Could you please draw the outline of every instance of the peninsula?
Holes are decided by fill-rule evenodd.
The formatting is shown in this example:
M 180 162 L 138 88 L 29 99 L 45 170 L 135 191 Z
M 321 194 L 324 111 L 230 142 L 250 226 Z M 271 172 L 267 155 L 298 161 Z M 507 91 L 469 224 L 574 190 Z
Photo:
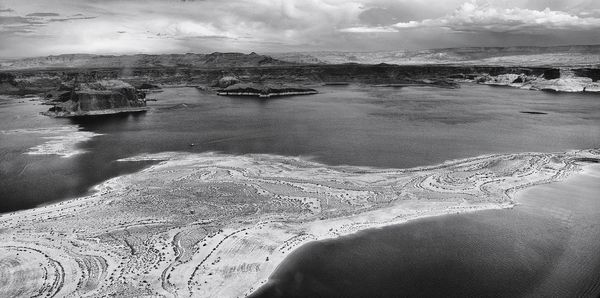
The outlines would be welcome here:
M 160 163 L 140 172 L 111 179 L 97 186 L 93 195 L 0 216 L 2 243 L 0 250 L 4 280 L 3 293 L 9 296 L 128 296 L 235 297 L 248 295 L 264 284 L 280 262 L 294 249 L 309 241 L 337 237 L 368 228 L 385 226 L 423 217 L 488 209 L 509 208 L 515 204 L 512 194 L 525 187 L 561 180 L 578 171 L 586 162 L 600 160 L 598 149 L 558 153 L 529 153 L 490 155 L 446 162 L 435 166 L 406 169 L 380 169 L 346 166 L 333 167 L 297 158 L 269 155 L 231 155 L 211 153 L 164 153 L 135 156 L 122 161 L 154 160 Z

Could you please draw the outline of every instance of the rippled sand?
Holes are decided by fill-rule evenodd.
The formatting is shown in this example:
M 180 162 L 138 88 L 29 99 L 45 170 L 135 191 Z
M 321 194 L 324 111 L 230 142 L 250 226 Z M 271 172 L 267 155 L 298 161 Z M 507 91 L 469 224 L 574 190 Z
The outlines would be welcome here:
M 138 156 L 127 160 L 158 160 L 162 162 L 138 173 L 114 178 L 98 186 L 94 195 L 33 209 L 0 216 L 0 279 L 0 296 L 19 294 L 26 296 L 54 294 L 60 296 L 147 295 L 221 297 L 244 296 L 263 284 L 283 258 L 300 245 L 313 240 L 337 237 L 368 228 L 385 226 L 423 217 L 480 210 L 512 207 L 515 203 L 511 195 L 517 190 L 529 186 L 562 180 L 580 169 L 578 162 L 581 158 L 599 158 L 600 154 L 596 149 L 563 153 L 528 153 L 484 156 L 447 162 L 436 166 L 407 169 L 377 169 L 361 167 L 333 167 L 297 158 L 268 155 L 243 155 L 168 153 Z

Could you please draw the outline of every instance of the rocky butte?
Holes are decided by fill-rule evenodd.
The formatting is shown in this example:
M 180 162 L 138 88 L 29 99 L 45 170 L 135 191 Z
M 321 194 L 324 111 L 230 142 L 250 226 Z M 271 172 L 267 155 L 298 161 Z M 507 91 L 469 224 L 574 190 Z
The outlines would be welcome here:
M 53 105 L 44 115 L 55 117 L 70 117 L 113 114 L 128 112 L 139 112 L 146 111 L 145 93 L 139 91 L 128 83 L 118 80 L 101 80 L 91 83 L 83 83 L 79 84 L 75 87 L 68 87 L 63 85 L 56 90 L 48 93 L 45 96 L 49 104 Z

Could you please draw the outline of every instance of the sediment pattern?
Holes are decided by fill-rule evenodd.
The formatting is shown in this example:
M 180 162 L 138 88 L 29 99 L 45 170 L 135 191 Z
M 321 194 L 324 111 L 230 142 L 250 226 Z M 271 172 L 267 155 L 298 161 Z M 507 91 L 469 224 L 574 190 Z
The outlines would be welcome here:
M 84 153 L 86 151 L 77 148 L 80 143 L 87 141 L 96 136 L 100 136 L 102 134 L 80 130 L 80 127 L 76 125 L 70 125 L 66 126 L 59 126 L 42 128 L 7 130 L 0 131 L 0 134 L 11 135 L 20 135 L 24 134 L 39 135 L 46 141 L 39 145 L 33 147 L 24 153 L 32 155 L 58 155 L 65 158 L 68 158 L 78 154 Z
M 154 295 L 172 297 L 231 297 L 247 295 L 264 283 L 284 257 L 300 245 L 313 240 L 336 237 L 363 229 L 399 223 L 421 217 L 514 206 L 511 194 L 519 188 L 560 180 L 579 169 L 581 160 L 597 160 L 600 156 L 599 149 L 561 153 L 528 153 L 484 156 L 447 162 L 436 166 L 407 169 L 380 169 L 344 166 L 333 167 L 297 158 L 266 155 L 240 155 L 169 153 L 138 156 L 127 160 L 162 160 L 157 164 L 138 173 L 114 178 L 98 186 L 94 195 L 0 216 L 0 296 L 78 297 Z

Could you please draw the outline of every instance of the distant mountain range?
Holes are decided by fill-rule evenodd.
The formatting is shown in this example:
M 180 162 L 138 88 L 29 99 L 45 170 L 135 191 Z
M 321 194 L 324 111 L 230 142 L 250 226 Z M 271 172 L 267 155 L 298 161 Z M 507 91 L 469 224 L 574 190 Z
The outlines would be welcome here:
M 217 52 L 209 54 L 196 54 L 192 53 L 184 54 L 173 54 L 151 55 L 144 54 L 115 56 L 109 55 L 73 54 L 67 54 L 52 56 L 8 60 L 0 61 L 0 70 L 47 68 L 116 68 L 129 67 L 133 68 L 142 67 L 188 67 L 209 68 L 232 67 L 267 66 L 280 65 L 288 65 L 292 63 L 281 61 L 268 56 L 253 53 L 249 54 L 237 53 L 221 53 Z
M 577 45 L 571 46 L 534 47 L 529 46 L 515 47 L 478 47 L 437 49 L 410 51 L 354 52 L 309 52 L 287 53 L 275 53 L 270 55 L 280 60 L 297 63 L 315 63 L 338 64 L 348 63 L 375 64 L 382 63 L 404 65 L 437 64 L 459 64 L 511 66 L 600 66 L 600 45 Z
M 115 56 L 109 55 L 70 54 L 42 57 L 5 60 L 0 60 L 0 70 L 63 68 L 109 68 L 172 67 L 210 68 L 277 66 L 299 64 L 343 64 L 347 63 L 415 65 L 432 64 L 510 66 L 520 66 L 579 67 L 600 67 L 600 45 L 578 45 L 574 46 L 534 47 L 479 47 L 436 49 L 412 51 L 354 52 L 314 52 L 272 53 L 267 55 L 235 53 L 189 54 L 174 54 L 148 55 L 144 54 Z

